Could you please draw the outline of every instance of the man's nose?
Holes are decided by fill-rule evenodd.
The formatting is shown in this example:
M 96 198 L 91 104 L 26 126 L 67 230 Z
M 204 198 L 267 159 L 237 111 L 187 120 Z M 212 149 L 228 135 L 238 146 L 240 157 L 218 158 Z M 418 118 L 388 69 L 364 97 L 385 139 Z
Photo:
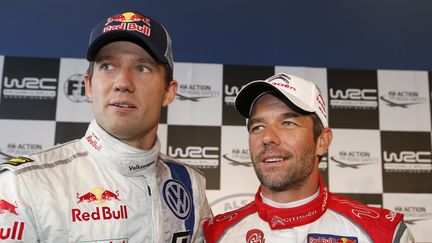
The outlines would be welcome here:
M 125 92 L 134 92 L 135 86 L 134 87 L 134 82 L 132 76 L 129 72 L 130 71 L 122 70 L 117 76 L 115 82 L 115 89 L 116 91 Z
M 272 126 L 267 126 L 264 131 L 262 139 L 263 144 L 266 145 L 279 145 L 280 143 L 280 134 L 276 128 Z

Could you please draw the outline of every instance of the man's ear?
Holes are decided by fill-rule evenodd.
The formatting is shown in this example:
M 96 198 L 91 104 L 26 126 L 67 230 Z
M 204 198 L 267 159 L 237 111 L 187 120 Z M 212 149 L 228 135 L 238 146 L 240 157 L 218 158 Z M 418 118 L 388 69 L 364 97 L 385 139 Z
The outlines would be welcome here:
M 316 154 L 319 156 L 323 156 L 327 151 L 332 141 L 333 136 L 332 131 L 330 128 L 324 128 L 321 134 L 318 138 L 316 144 Z
M 92 90 L 90 78 L 87 72 L 84 75 L 83 79 L 84 79 L 85 84 L 85 88 L 86 94 L 90 99 L 91 101 L 92 97 Z
M 174 99 L 176 95 L 178 87 L 178 83 L 176 80 L 172 80 L 169 84 L 166 90 L 164 98 L 163 105 L 164 107 L 169 105 Z

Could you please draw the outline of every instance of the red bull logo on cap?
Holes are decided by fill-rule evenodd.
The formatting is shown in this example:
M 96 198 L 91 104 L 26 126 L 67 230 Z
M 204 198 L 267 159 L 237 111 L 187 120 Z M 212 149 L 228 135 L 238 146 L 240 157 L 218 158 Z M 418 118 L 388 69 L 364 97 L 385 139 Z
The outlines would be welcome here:
M 140 21 L 150 26 L 150 19 L 139 14 L 132 12 L 127 12 L 120 14 L 110 18 L 109 17 L 105 25 L 107 25 L 111 23 L 112 22 L 126 22 L 124 23 L 131 22 L 135 22 Z
M 126 219 L 128 218 L 127 209 L 126 205 L 120 205 L 118 209 L 111 209 L 111 207 L 105 206 L 100 207 L 96 206 L 95 210 L 90 212 L 82 210 L 78 208 L 72 208 L 72 222 L 81 221 L 104 220 L 111 220 Z M 117 189 L 115 192 L 99 187 L 95 187 L 91 191 L 81 194 L 76 192 L 77 204 L 86 203 L 91 203 L 97 205 L 103 204 L 108 201 L 121 201 L 119 197 L 119 192 Z
M 107 32 L 116 30 L 131 31 L 136 31 L 150 37 L 151 32 L 150 25 L 150 19 L 139 14 L 131 12 L 126 12 L 115 16 L 108 19 L 102 32 Z

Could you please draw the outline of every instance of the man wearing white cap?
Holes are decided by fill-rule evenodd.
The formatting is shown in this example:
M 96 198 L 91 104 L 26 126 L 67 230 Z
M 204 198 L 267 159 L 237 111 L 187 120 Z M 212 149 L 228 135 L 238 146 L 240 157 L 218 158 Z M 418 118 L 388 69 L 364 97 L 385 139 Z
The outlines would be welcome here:
M 313 83 L 294 76 L 281 73 L 264 80 L 253 81 L 242 88 L 236 97 L 235 106 L 239 113 L 248 119 L 249 144 L 250 152 L 256 174 L 261 184 L 253 202 L 237 210 L 220 215 L 204 223 L 204 231 L 206 242 L 354 242 L 414 242 L 412 235 L 403 221 L 403 216 L 389 210 L 369 207 L 358 202 L 329 192 L 323 182 L 318 169 L 318 163 L 329 147 L 332 140 L 332 132 L 328 125 L 326 105 L 317 86 Z

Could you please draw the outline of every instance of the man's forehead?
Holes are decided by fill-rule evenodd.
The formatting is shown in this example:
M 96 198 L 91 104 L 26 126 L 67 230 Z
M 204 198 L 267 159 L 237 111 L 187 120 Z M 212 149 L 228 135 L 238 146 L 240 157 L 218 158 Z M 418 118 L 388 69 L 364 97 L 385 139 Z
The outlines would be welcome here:
M 118 41 L 109 43 L 101 48 L 98 52 L 96 56 L 96 61 L 106 59 L 113 59 L 121 55 L 127 55 L 136 59 L 153 63 L 156 63 L 156 61 L 149 53 L 149 52 L 140 46 L 132 42 L 122 41 Z

